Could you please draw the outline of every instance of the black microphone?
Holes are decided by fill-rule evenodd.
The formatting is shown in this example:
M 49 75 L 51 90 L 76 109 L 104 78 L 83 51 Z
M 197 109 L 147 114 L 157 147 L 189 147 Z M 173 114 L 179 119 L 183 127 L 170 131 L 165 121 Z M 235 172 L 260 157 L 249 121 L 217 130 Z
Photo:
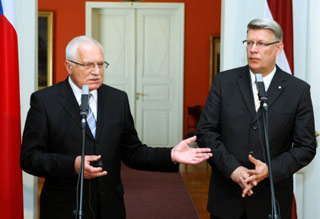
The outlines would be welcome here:
M 256 84 L 256 88 L 257 86 L 259 100 L 261 101 L 261 104 L 266 111 L 267 109 L 267 99 L 268 101 L 267 95 L 267 91 L 266 93 L 263 79 L 262 74 L 255 74 Z
M 88 113 L 89 107 L 89 86 L 87 85 L 83 85 L 82 88 L 81 104 L 80 107 L 80 113 L 82 120 L 84 119 L 85 120 L 81 122 L 84 122 L 84 124 Z

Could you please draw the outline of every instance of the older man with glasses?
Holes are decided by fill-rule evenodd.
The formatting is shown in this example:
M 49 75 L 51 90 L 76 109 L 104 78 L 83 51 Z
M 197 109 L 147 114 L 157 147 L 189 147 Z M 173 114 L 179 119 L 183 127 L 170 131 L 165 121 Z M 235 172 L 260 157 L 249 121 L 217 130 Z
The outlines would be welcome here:
M 202 147 L 210 147 L 214 155 L 214 159 L 208 160 L 212 168 L 212 173 L 208 198 L 208 210 L 211 214 L 211 219 L 267 219 L 272 214 L 269 182 L 270 176 L 265 144 L 265 138 L 269 139 L 270 147 L 272 174 L 274 182 L 276 210 L 280 219 L 291 219 L 291 213 L 293 190 L 293 174 L 309 163 L 315 155 L 316 147 L 313 109 L 310 94 L 310 86 L 306 83 L 283 71 L 276 64 L 276 57 L 283 50 L 282 31 L 278 23 L 272 20 L 259 18 L 251 21 L 247 27 L 247 39 L 243 41 L 246 47 L 248 65 L 219 73 L 215 78 L 197 128 L 198 144 Z M 262 109 L 259 101 L 255 74 L 261 74 L 267 95 L 269 134 L 264 136 Z
M 77 192 L 77 179 L 80 171 L 81 157 L 81 121 L 79 104 L 81 104 L 81 89 L 84 85 L 88 85 L 90 93 L 89 108 L 85 138 L 86 143 L 84 165 L 83 212 L 78 212 L 86 219 L 103 219 L 107 218 L 120 219 L 125 219 L 125 209 L 123 197 L 124 193 L 120 175 L 121 160 L 129 167 L 143 170 L 173 172 L 178 170 L 178 163 L 198 164 L 212 156 L 209 148 L 191 148 L 187 145 L 197 140 L 195 136 L 181 142 L 173 148 L 152 148 L 141 143 L 135 130 L 126 93 L 103 84 L 104 70 L 109 65 L 104 59 L 103 48 L 95 39 L 85 36 L 79 36 L 70 41 L 66 48 L 66 57 L 65 66 L 69 76 L 66 80 L 46 89 L 33 93 L 31 97 L 31 107 L 28 114 L 23 134 L 21 156 L 21 166 L 23 170 L 31 174 L 45 178 L 40 201 L 40 218 L 47 219 L 64 219 L 75 218 L 74 212 L 78 201 Z

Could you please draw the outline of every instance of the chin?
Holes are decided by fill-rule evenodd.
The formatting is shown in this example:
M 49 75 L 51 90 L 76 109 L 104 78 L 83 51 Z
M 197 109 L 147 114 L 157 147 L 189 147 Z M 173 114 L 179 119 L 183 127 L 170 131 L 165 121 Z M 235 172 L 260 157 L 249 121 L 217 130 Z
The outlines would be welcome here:
M 89 84 L 89 89 L 90 91 L 98 89 L 101 85 L 102 84 L 91 84 L 90 86 Z
M 259 72 L 259 67 L 258 66 L 252 65 L 249 64 L 249 67 L 253 73 L 255 73 Z

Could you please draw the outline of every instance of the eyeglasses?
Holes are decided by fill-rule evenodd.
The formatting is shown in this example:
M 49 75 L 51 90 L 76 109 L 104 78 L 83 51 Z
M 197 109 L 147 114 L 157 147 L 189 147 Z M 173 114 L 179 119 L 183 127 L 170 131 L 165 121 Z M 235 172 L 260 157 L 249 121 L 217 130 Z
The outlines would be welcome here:
M 89 70 L 94 69 L 96 65 L 97 65 L 99 69 L 103 69 L 105 65 L 106 70 L 107 69 L 109 65 L 110 64 L 105 61 L 100 62 L 96 63 L 90 62 L 82 64 L 71 60 L 67 60 L 70 62 L 81 66 L 85 68 L 83 69 Z
M 260 42 L 256 42 L 249 40 L 244 40 L 242 43 L 248 47 L 246 48 L 252 48 L 254 44 L 260 49 L 263 49 L 269 46 L 280 42 L 281 41 L 276 41 L 269 43 Z

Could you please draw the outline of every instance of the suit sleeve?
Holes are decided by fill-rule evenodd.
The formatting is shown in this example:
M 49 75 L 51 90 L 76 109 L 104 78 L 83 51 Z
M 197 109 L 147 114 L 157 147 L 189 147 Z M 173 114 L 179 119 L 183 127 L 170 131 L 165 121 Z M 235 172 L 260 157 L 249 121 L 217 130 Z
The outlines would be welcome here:
M 50 151 L 49 146 L 50 137 L 48 133 L 49 133 L 48 117 L 46 109 L 41 99 L 37 93 L 33 93 L 31 97 L 31 107 L 29 110 L 26 121 L 22 141 L 22 145 L 20 157 L 20 164 L 22 169 L 28 173 L 36 176 L 45 177 L 70 178 L 74 178 L 75 174 L 74 166 L 75 156 L 66 155 L 59 153 L 54 153 Z
M 287 151 L 275 157 L 271 161 L 274 183 L 280 182 L 292 176 L 296 172 L 303 167 L 310 163 L 316 153 L 316 144 L 314 122 L 314 117 L 312 103 L 310 93 L 310 87 L 311 86 L 307 85 L 302 93 L 296 113 L 295 117 L 293 130 L 292 135 L 292 147 Z
M 227 150 L 224 144 L 221 139 L 220 133 L 221 117 L 220 119 L 221 107 L 221 91 L 220 93 L 221 86 L 219 74 L 215 78 L 215 79 L 211 89 L 197 127 L 196 136 L 197 134 L 197 142 L 200 147 L 210 147 L 213 154 L 213 157 L 208 160 L 210 164 L 218 169 L 226 178 L 230 177 L 232 172 L 238 167 L 241 166 L 240 162 L 231 154 Z

